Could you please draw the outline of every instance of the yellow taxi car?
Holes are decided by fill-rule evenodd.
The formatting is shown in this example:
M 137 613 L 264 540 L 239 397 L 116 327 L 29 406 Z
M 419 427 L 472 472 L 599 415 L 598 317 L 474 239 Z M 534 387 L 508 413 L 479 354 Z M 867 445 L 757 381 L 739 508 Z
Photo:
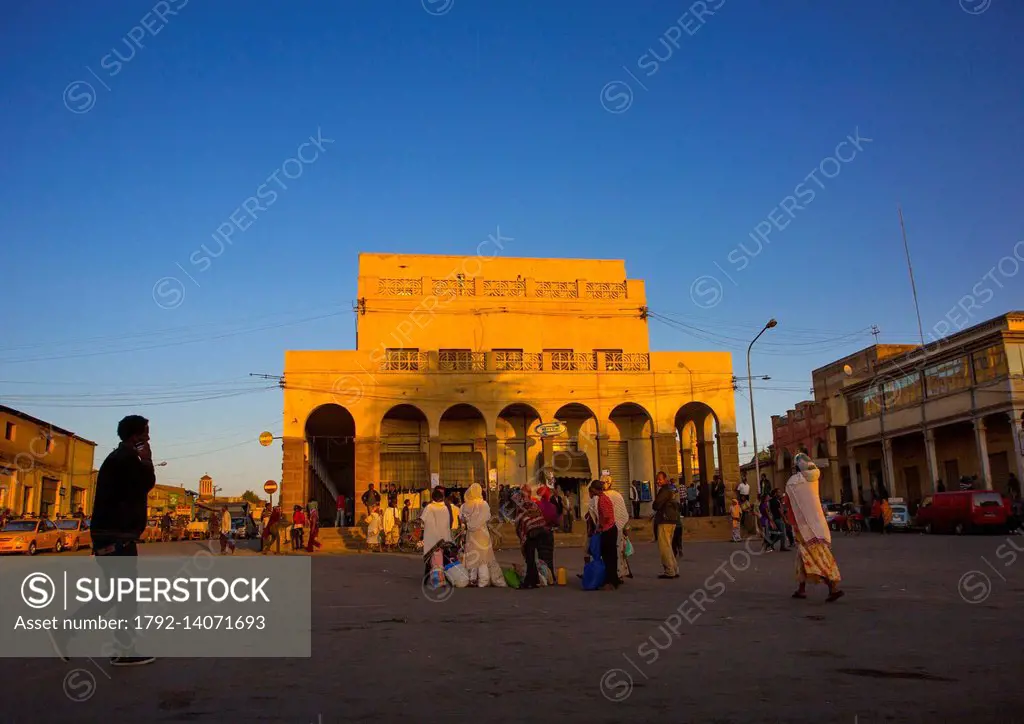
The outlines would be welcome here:
M 85 519 L 72 518 L 58 521 L 56 524 L 63 538 L 63 548 L 68 550 L 77 551 L 84 547 L 91 547 L 92 543 L 91 536 L 91 531 L 89 527 L 89 520 Z
M 64 549 L 64 541 L 62 533 L 52 521 L 45 519 L 24 519 L 20 520 L 9 521 L 0 532 L 0 554 L 9 553 L 25 553 L 33 555 L 42 550 L 52 550 L 59 553 Z

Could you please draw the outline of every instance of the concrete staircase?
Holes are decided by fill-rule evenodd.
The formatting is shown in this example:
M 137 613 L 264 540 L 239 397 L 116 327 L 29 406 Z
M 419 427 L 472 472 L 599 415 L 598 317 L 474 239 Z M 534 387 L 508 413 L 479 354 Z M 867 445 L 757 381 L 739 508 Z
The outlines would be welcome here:
M 330 527 L 320 529 L 321 553 L 359 552 L 367 550 L 366 541 L 366 529 L 362 526 L 340 528 Z M 683 520 L 684 542 L 728 541 L 731 534 L 731 520 L 727 517 L 706 517 L 702 518 L 687 518 Z M 572 533 L 555 532 L 555 545 L 559 548 L 582 548 L 585 544 L 585 524 L 576 520 Z M 645 518 L 630 522 L 630 538 L 635 543 L 647 543 L 653 541 L 653 524 Z M 504 523 L 497 527 L 500 534 L 499 550 L 513 550 L 519 548 L 513 524 Z

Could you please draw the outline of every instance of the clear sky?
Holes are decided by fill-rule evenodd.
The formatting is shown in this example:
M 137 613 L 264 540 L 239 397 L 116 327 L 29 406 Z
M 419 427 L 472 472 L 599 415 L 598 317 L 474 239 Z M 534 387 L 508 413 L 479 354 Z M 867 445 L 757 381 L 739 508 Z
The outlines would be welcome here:
M 742 377 L 746 344 L 771 315 L 780 323 L 755 346 L 753 373 L 773 377 L 754 386 L 760 444 L 770 442 L 770 416 L 809 396 L 810 370 L 872 343 L 871 325 L 879 325 L 882 342 L 915 342 L 918 333 L 896 210 L 904 206 L 925 329 L 944 331 L 1024 307 L 1013 246 L 1024 238 L 1024 99 L 1022 92 L 1024 4 L 1011 0 L 863 0 L 857 3 L 754 3 L 738 0 L 626 3 L 607 0 L 352 0 L 341 2 L 114 0 L 102 3 L 4 3 L 0 8 L 2 199 L 0 210 L 6 307 L 0 351 L 0 401 L 76 431 L 110 449 L 119 417 L 136 411 L 149 416 L 163 481 L 192 483 L 206 471 L 228 491 L 239 492 L 280 476 L 280 448 L 261 449 L 254 440 L 261 430 L 281 431 L 281 392 L 248 373 L 281 374 L 284 349 L 345 349 L 354 347 L 353 301 L 358 251 L 465 254 L 500 227 L 509 255 L 625 258 L 630 277 L 646 279 L 650 309 L 677 322 L 650 321 L 653 349 L 730 349 Z M 746 384 L 736 398 L 741 443 L 751 444 Z M 210 237 L 233 216 L 244 221 L 223 251 Z M 253 195 L 269 203 L 249 215 L 237 210 Z

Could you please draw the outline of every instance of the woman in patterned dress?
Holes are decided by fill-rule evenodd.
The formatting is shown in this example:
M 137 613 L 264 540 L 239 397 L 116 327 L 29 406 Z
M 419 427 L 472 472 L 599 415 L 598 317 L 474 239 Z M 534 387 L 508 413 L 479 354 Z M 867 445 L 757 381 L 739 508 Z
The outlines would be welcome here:
M 827 602 L 833 602 L 845 594 L 839 587 L 841 575 L 831 550 L 831 536 L 819 498 L 819 469 L 806 454 L 800 453 L 793 459 L 794 473 L 787 483 L 786 489 L 789 500 L 798 554 L 796 561 L 796 577 L 799 586 L 792 598 L 806 599 L 806 582 L 827 584 L 829 592 Z

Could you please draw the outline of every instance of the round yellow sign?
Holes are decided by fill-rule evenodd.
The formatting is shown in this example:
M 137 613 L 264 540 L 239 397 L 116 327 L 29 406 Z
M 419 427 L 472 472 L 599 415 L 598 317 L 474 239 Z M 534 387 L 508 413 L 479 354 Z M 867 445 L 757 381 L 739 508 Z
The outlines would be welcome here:
M 271 432 L 266 431 L 259 434 L 259 443 L 263 446 L 270 446 L 274 438 Z

